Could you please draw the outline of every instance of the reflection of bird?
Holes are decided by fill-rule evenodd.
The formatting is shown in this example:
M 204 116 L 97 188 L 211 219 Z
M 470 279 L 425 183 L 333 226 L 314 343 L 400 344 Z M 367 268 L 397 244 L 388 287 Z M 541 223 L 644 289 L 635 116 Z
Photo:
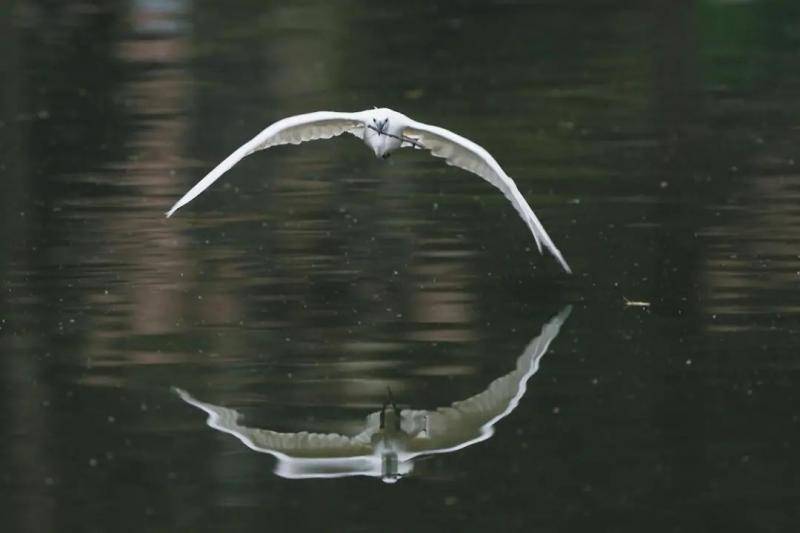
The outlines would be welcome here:
M 378 477 L 392 483 L 412 471 L 414 458 L 435 454 L 452 452 L 488 439 L 493 433 L 495 424 L 513 411 L 526 391 L 527 380 L 538 370 L 539 361 L 572 309 L 567 307 L 543 327 L 539 336 L 532 340 L 518 359 L 513 371 L 495 380 L 482 392 L 469 398 L 432 411 L 423 410 L 397 409 L 389 392 L 389 400 L 382 409 L 367 416 L 363 431 L 351 437 L 333 433 L 283 433 L 240 425 L 238 411 L 199 401 L 183 390 L 175 389 L 183 400 L 208 414 L 207 424 L 214 429 L 233 435 L 253 450 L 275 456 L 278 460 L 275 471 L 279 476 L 291 478 L 339 477 L 360 475 Z
M 299 144 L 305 141 L 331 138 L 346 132 L 361 138 L 376 156 L 386 158 L 397 148 L 410 147 L 429 150 L 433 156 L 445 158 L 448 164 L 456 166 L 478 175 L 499 189 L 510 201 L 531 230 L 540 253 L 543 245 L 553 254 L 568 273 L 570 268 L 513 181 L 486 150 L 477 144 L 446 129 L 417 122 L 400 113 L 384 108 L 352 113 L 330 112 L 318 112 L 294 116 L 279 121 L 271 125 L 235 151 L 188 191 L 167 213 L 168 217 L 200 194 L 223 174 L 243 158 L 259 150 L 282 144 Z

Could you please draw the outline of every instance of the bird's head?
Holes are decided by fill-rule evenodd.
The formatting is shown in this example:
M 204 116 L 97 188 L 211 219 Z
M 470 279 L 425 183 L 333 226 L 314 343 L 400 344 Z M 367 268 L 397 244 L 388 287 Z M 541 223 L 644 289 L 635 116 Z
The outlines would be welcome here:
M 376 131 L 380 134 L 386 133 L 389 122 L 388 118 L 379 119 L 377 118 L 373 118 L 373 125 Z
M 413 463 L 409 461 L 400 461 L 396 453 L 385 453 L 381 458 L 382 467 L 381 480 L 385 483 L 392 484 L 409 475 L 413 469 Z

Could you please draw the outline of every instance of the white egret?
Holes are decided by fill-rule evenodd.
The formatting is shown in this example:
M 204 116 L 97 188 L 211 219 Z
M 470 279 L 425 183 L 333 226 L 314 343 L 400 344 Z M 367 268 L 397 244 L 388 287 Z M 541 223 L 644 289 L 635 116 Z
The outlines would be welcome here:
M 362 139 L 377 157 L 385 158 L 398 148 L 409 147 L 429 150 L 432 155 L 446 159 L 447 164 L 458 167 L 478 175 L 499 189 L 510 201 L 530 229 L 540 252 L 543 246 L 549 250 L 567 272 L 572 271 L 512 179 L 503 170 L 494 158 L 481 146 L 444 128 L 417 122 L 402 114 L 386 108 L 375 109 L 351 113 L 322 111 L 289 117 L 272 124 L 231 154 L 181 197 L 165 215 L 169 217 L 200 194 L 240 160 L 257 151 L 282 144 L 299 144 L 306 141 L 332 138 L 346 132 Z
M 540 361 L 572 310 L 569 305 L 542 327 L 541 333 L 531 341 L 517 360 L 515 369 L 491 382 L 485 390 L 471 397 L 434 410 L 398 409 L 391 400 L 392 409 L 384 408 L 366 416 L 362 432 L 352 436 L 333 433 L 287 433 L 249 427 L 240 423 L 240 415 L 236 410 L 200 401 L 181 389 L 174 389 L 184 401 L 207 413 L 207 426 L 235 437 L 254 451 L 272 455 L 279 460 L 274 470 L 279 476 L 292 479 L 361 476 L 379 477 L 385 482 L 393 482 L 412 472 L 415 459 L 432 455 L 453 452 L 481 442 L 492 436 L 496 424 L 516 408 L 526 391 L 527 382 L 538 370 Z

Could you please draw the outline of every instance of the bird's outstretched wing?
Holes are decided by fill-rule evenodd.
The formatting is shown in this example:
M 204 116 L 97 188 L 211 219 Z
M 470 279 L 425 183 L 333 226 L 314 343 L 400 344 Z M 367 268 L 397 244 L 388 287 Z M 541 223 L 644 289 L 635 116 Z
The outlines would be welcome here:
M 191 201 L 211 185 L 223 174 L 245 157 L 257 151 L 274 146 L 286 144 L 299 144 L 306 141 L 321 139 L 327 139 L 348 132 L 358 136 L 362 133 L 364 125 L 362 113 L 349 113 L 321 111 L 286 118 L 272 124 L 262 131 L 252 139 L 240 147 L 220 163 L 178 200 L 166 214 L 168 218 L 177 210 Z
M 414 429 L 417 434 L 409 443 L 407 450 L 415 455 L 449 452 L 483 441 L 492 435 L 494 425 L 514 410 L 525 393 L 527 381 L 538 369 L 540 359 L 546 352 L 550 344 L 558 335 L 560 328 L 571 312 L 571 306 L 567 306 L 556 316 L 543 326 L 541 333 L 531 341 L 517 360 L 515 370 L 495 380 L 482 392 L 465 400 L 455 402 L 449 407 L 439 408 L 434 411 L 420 411 L 404 410 L 401 415 L 408 425 L 417 425 Z
M 531 230 L 540 253 L 543 245 L 549 250 L 567 272 L 571 273 L 571 269 L 553 242 L 512 179 L 503 170 L 494 158 L 481 146 L 461 136 L 443 128 L 418 122 L 408 119 L 409 123 L 402 134 L 431 152 L 434 156 L 444 158 L 449 165 L 458 167 L 478 175 L 499 189 L 510 201 Z M 405 147 L 414 143 L 406 142 Z
M 186 402 L 208 413 L 207 425 L 215 429 L 230 434 L 255 451 L 271 454 L 282 459 L 293 458 L 338 458 L 357 457 L 371 454 L 369 435 L 358 434 L 355 438 L 333 433 L 326 434 L 305 432 L 293 433 L 282 433 L 269 430 L 251 428 L 238 423 L 240 414 L 235 410 L 199 401 L 182 389 L 174 388 L 175 392 Z

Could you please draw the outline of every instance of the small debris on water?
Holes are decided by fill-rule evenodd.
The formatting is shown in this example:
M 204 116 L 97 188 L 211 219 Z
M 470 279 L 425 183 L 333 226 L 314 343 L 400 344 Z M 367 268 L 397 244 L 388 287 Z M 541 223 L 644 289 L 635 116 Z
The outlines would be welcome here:
M 646 308 L 650 306 L 651 305 L 649 301 L 630 300 L 627 298 L 623 296 L 623 299 L 627 307 L 641 307 Z

